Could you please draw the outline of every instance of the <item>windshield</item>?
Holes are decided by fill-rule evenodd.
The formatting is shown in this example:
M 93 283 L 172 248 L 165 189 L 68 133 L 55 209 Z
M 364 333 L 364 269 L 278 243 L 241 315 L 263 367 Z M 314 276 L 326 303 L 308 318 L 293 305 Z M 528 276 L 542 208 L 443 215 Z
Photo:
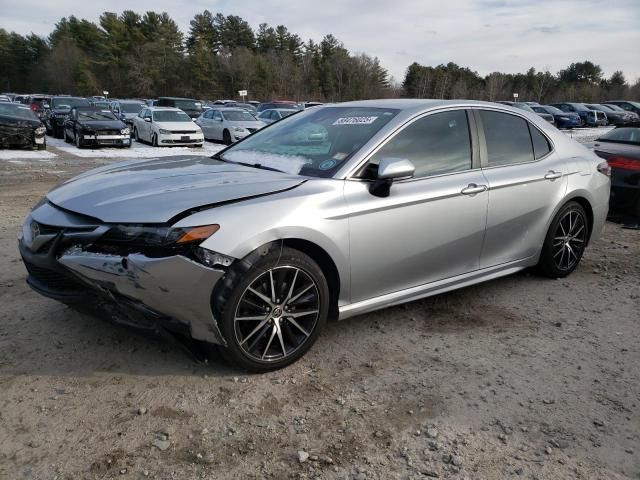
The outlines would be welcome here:
M 153 112 L 153 120 L 156 122 L 190 122 L 191 118 L 185 113 L 182 111 L 172 110 L 170 111 L 157 111 Z
M 109 120 L 116 120 L 115 115 L 111 111 L 107 110 L 78 110 L 78 120 L 96 120 L 100 121 L 100 120 L 104 121 Z
M 201 104 L 198 102 L 193 101 L 195 100 L 181 100 L 177 99 L 174 101 L 176 109 L 177 108 L 189 110 L 201 110 Z
M 119 103 L 121 112 L 126 113 L 133 113 L 137 114 L 140 110 L 146 106 L 146 105 L 139 103 Z
M 602 111 L 606 112 L 606 109 L 599 105 L 588 104 L 584 104 L 590 109 L 593 110 Z
M 342 165 L 396 115 L 400 110 L 394 109 L 355 107 L 326 107 L 318 109 L 313 109 L 276 123 L 264 130 L 258 132 L 226 150 L 220 157 L 224 160 L 252 165 L 258 165 L 290 173 L 318 177 L 331 177 Z
M 59 109 L 66 108 L 70 109 L 71 107 L 82 106 L 89 106 L 89 102 L 84 98 L 64 97 L 54 98 L 51 101 L 51 107 Z
M 219 112 L 223 115 L 223 118 L 229 121 L 256 121 L 256 118 L 252 114 L 247 111 L 243 110 L 231 110 L 229 111 L 223 111 Z
M 576 111 L 589 111 L 589 110 L 584 104 L 578 103 L 572 103 L 571 106 L 573 106 Z
M 28 106 L 25 106 L 20 104 L 4 103 L 0 103 L 0 115 L 14 117 L 27 120 L 38 120 L 38 119 Z
M 610 142 L 616 142 L 627 143 L 636 145 L 640 145 L 640 128 L 624 127 L 626 128 L 617 128 L 609 132 L 601 137 L 597 139 L 597 141 Z
M 550 113 L 554 115 L 561 115 L 566 113 L 556 107 L 550 106 L 546 106 L 542 108 L 544 108 L 546 112 Z

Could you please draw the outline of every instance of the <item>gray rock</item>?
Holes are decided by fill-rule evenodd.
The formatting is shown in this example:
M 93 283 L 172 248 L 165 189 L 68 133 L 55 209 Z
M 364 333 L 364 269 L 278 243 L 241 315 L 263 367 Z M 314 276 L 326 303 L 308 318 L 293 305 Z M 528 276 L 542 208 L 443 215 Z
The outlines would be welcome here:
M 306 452 L 302 450 L 301 450 L 297 452 L 299 462 L 302 463 L 306 462 L 309 458 L 309 454 Z
M 158 448 L 159 450 L 164 451 L 168 449 L 169 448 L 171 444 L 169 440 L 157 438 L 153 440 L 152 445 Z

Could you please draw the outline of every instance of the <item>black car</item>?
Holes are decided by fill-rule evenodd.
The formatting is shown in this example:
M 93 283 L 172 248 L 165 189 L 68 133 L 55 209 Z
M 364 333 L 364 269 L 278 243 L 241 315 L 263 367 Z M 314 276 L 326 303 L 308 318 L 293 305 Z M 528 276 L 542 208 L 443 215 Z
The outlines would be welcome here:
M 610 107 L 612 106 L 597 104 L 585 104 L 586 107 L 592 110 L 600 111 L 606 113 L 609 124 L 617 126 L 622 126 L 631 125 L 637 122 L 638 116 L 631 112 L 621 111 L 617 111 Z
M 73 107 L 64 124 L 64 135 L 65 141 L 69 143 L 74 142 L 77 147 L 80 148 L 91 145 L 101 146 L 106 145 L 124 147 L 131 147 L 130 130 L 124 122 L 120 120 L 108 109 L 93 107 Z
M 607 101 L 602 103 L 606 105 L 610 104 L 615 105 L 629 112 L 632 112 L 640 115 L 640 102 L 629 101 L 621 100 L 615 100 L 611 101 Z
M 594 141 L 590 146 L 596 154 L 607 161 L 612 171 L 611 193 L 610 206 L 612 210 L 629 212 L 636 216 L 640 216 L 640 127 L 617 127 Z
M 196 100 L 187 98 L 171 97 L 160 97 L 154 102 L 154 106 L 178 108 L 185 112 L 193 119 L 197 118 L 203 113 L 202 104 Z
M 51 98 L 50 107 L 43 116 L 43 121 L 47 129 L 47 133 L 54 136 L 56 138 L 63 138 L 64 124 L 67 117 L 70 113 L 73 107 L 79 107 L 90 106 L 89 102 L 86 98 L 65 96 L 55 96 Z
M 35 147 L 39 150 L 46 150 L 46 129 L 40 120 L 28 106 L 15 103 L 0 103 L 0 147 Z

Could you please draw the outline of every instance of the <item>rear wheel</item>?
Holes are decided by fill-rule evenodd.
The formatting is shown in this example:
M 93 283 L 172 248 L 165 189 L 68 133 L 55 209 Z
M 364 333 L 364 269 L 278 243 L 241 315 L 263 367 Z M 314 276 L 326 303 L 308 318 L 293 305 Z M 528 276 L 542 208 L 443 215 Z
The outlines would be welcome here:
M 227 347 L 221 349 L 223 356 L 233 363 L 245 369 L 258 372 L 264 372 L 284 367 L 296 361 L 313 345 L 326 322 L 329 308 L 329 291 L 326 279 L 318 265 L 303 252 L 285 247 L 273 249 L 264 256 L 259 256 L 247 270 L 245 262 L 240 263 L 229 271 L 222 288 L 214 302 L 220 322 L 221 331 L 227 343 Z
M 589 227 L 588 218 L 584 209 L 579 203 L 572 201 L 566 204 L 556 215 L 549 228 L 542 250 L 538 268 L 542 274 L 551 278 L 565 277 L 574 271 L 581 259 L 588 240 Z

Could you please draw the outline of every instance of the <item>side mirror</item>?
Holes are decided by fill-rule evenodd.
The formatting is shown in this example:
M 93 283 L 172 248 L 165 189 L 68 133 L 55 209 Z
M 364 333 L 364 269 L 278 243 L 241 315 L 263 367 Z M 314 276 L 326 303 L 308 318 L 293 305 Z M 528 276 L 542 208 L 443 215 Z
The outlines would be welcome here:
M 378 168 L 377 179 L 371 185 L 369 190 L 372 195 L 380 197 L 388 197 L 390 188 L 395 179 L 404 178 L 411 178 L 415 172 L 415 167 L 409 159 L 388 157 L 381 159 Z
M 150 123 L 151 123 L 152 119 L 151 121 L 151 117 L 143 117 L 144 121 Z

